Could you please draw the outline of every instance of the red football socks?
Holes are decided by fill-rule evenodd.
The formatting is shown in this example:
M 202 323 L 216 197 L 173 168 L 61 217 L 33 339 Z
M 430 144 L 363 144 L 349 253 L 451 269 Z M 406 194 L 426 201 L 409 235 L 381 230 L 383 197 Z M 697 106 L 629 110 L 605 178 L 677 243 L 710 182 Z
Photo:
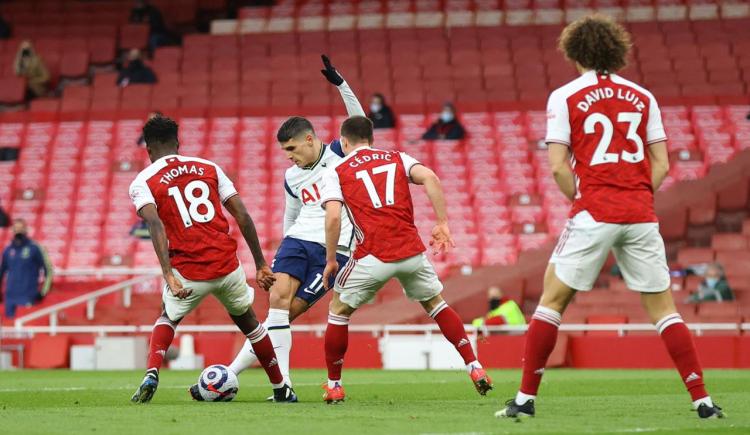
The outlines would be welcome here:
M 558 330 L 561 320 L 561 314 L 553 310 L 542 306 L 538 306 L 532 318 L 526 336 L 526 340 L 524 353 L 522 377 L 520 392 L 530 396 L 536 396 L 542 378 L 545 366 L 549 357 L 555 346 Z
M 344 357 L 348 346 L 348 329 L 349 317 L 342 315 L 337 315 L 329 312 L 327 329 L 325 335 L 325 354 L 329 381 L 340 381 L 344 361 Z
M 457 313 L 443 301 L 428 314 L 436 321 L 445 338 L 453 345 L 462 357 L 465 365 L 475 362 L 477 359 L 470 342 L 466 334 L 463 323 Z
M 257 357 L 259 362 L 266 372 L 271 383 L 276 388 L 283 386 L 284 381 L 278 363 L 272 342 L 265 329 L 261 323 L 257 328 L 247 336 Z
M 708 396 L 703 379 L 703 373 L 697 355 L 692 337 L 687 327 L 678 313 L 674 313 L 665 317 L 656 323 L 657 329 L 693 401 L 699 400 Z
M 165 316 L 161 316 L 156 322 L 152 331 L 147 364 L 147 370 L 154 370 L 158 371 L 161 367 L 166 353 L 174 338 L 176 325 Z

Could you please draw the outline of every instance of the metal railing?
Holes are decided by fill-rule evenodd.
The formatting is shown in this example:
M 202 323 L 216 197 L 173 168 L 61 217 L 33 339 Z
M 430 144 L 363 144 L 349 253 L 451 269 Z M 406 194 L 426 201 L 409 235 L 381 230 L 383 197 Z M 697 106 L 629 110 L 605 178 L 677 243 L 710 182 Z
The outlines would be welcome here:
M 49 315 L 49 333 L 55 334 L 60 326 L 58 324 L 58 314 L 59 312 L 77 305 L 86 304 L 86 316 L 89 320 L 94 318 L 96 304 L 99 299 L 112 293 L 122 292 L 123 296 L 123 305 L 129 308 L 131 299 L 133 286 L 152 280 L 162 274 L 158 272 L 155 274 L 144 275 L 128 279 L 92 292 L 43 308 L 16 319 L 14 323 L 16 331 L 24 329 L 24 325 L 29 322 Z
M 115 333 L 148 334 L 153 329 L 153 324 L 143 325 L 53 325 L 47 326 L 17 326 L 11 333 L 26 336 L 42 333 L 47 334 L 68 334 L 89 333 L 104 336 Z M 387 336 L 392 334 L 415 333 L 428 334 L 439 333 L 439 327 L 435 325 L 349 325 L 350 332 L 362 332 L 371 333 L 374 337 Z M 628 332 L 656 332 L 654 325 L 646 323 L 636 323 L 632 324 L 563 324 L 559 329 L 564 332 L 581 332 L 602 331 L 617 332 L 621 337 Z M 696 335 L 701 335 L 707 331 L 715 331 L 750 332 L 750 323 L 688 323 L 688 328 L 695 331 Z M 183 333 L 212 332 L 237 332 L 237 327 L 230 324 L 221 325 L 178 325 L 178 332 Z M 526 331 L 527 326 L 493 326 L 478 329 L 471 325 L 464 325 L 466 332 L 477 333 L 484 331 L 491 333 L 521 333 Z M 322 336 L 327 328 L 327 324 L 316 324 L 312 325 L 292 325 L 293 332 L 307 332 Z
M 161 269 L 157 268 L 134 268 L 112 267 L 86 267 L 84 268 L 72 268 L 55 270 L 55 276 L 63 276 L 67 277 L 72 276 L 91 276 L 100 279 L 106 276 L 127 276 L 150 275 L 161 275 Z

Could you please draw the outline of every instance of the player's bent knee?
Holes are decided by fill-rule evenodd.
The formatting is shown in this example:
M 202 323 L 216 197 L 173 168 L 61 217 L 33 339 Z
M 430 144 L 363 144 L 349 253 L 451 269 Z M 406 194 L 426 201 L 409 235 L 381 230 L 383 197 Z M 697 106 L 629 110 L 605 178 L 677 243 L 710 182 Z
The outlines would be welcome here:
M 560 313 L 563 312 L 575 294 L 576 290 L 572 288 L 560 280 L 556 273 L 554 264 L 550 264 L 545 273 L 543 294 L 540 301 L 540 305 L 554 310 Z
M 351 315 L 357 308 L 352 307 L 345 303 L 340 300 L 336 292 L 329 305 L 329 311 L 334 314 L 339 315 Z
M 292 301 L 295 293 L 300 284 L 298 280 L 285 273 L 275 273 L 276 281 L 269 291 L 269 303 L 271 308 L 283 309 L 290 310 Z
M 427 313 L 431 313 L 438 305 L 444 301 L 441 295 L 437 295 L 426 301 L 420 301 L 420 303 L 424 309 Z
M 269 296 L 269 304 L 271 308 L 283 309 L 290 310 L 292 301 L 292 296 L 290 295 L 279 293 L 272 290 Z

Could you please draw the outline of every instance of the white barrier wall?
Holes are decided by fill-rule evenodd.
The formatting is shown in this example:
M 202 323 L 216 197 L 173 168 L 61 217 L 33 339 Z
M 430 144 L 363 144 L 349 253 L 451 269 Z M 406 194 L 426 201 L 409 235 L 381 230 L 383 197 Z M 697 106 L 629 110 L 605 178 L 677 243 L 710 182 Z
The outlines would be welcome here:
M 430 369 L 464 369 L 465 366 L 462 359 L 454 347 L 441 334 L 419 334 L 397 335 L 389 334 L 379 340 L 379 346 L 382 356 L 384 369 L 413 369 L 417 370 Z M 476 350 L 476 337 L 469 336 L 472 347 Z
M 148 352 L 148 341 L 146 337 L 142 336 L 136 336 L 132 337 L 98 337 L 95 342 L 96 360 L 96 370 L 122 370 L 145 369 Z

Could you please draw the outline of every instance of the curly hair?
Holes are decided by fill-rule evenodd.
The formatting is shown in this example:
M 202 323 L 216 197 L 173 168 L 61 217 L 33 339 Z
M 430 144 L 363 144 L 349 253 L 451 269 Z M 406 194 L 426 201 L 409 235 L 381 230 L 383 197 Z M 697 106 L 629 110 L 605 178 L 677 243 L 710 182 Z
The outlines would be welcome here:
M 147 144 L 160 143 L 164 144 L 177 143 L 178 139 L 178 125 L 175 121 L 168 117 L 158 114 L 147 121 L 142 130 L 144 140 Z
M 584 68 L 601 72 L 615 72 L 626 66 L 628 55 L 632 45 L 629 33 L 620 25 L 611 19 L 601 15 L 592 15 L 578 19 L 567 26 L 563 31 L 559 40 L 559 48 L 564 54 L 566 58 L 579 64 Z

